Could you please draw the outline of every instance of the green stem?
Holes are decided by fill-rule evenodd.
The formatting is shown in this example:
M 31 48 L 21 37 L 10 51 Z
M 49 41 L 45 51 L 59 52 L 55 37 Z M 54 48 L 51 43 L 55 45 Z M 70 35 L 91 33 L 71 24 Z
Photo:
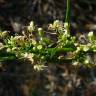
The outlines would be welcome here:
M 67 5 L 66 14 L 65 23 L 68 23 L 68 32 L 70 29 L 70 25 L 71 13 L 71 0 L 67 0 Z

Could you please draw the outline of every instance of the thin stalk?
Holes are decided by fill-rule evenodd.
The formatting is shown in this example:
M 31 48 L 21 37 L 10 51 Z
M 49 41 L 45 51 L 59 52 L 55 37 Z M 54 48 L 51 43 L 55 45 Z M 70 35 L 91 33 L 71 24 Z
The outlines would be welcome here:
M 71 14 L 71 0 L 67 0 L 67 5 L 66 14 L 65 23 L 68 23 L 68 31 L 70 31 L 70 26 Z

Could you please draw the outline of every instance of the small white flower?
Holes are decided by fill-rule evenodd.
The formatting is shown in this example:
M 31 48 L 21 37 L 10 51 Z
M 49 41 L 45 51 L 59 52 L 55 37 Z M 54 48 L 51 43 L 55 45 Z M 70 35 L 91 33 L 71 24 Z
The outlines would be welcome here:
M 55 29 L 56 28 L 62 28 L 62 22 L 58 20 L 55 20 L 53 24 L 53 28 Z
M 66 21 L 64 24 L 64 28 L 68 28 L 68 23 Z
M 44 70 L 44 68 L 48 67 L 42 64 L 36 64 L 35 66 L 34 64 L 34 69 L 38 71 L 40 71 Z
M 93 32 L 92 31 L 88 33 L 88 37 L 92 37 L 93 36 Z
M 42 49 L 42 45 L 38 45 L 37 48 L 37 49 L 41 50 L 39 49 Z
M 37 47 L 33 47 L 33 50 L 37 49 L 35 48 Z
M 83 51 L 87 52 L 89 49 L 90 48 L 86 45 L 83 47 Z
M 76 53 L 80 51 L 81 49 L 81 47 L 77 47 Z
M 78 62 L 76 61 L 74 62 L 73 63 L 74 66 L 78 65 Z
M 42 28 L 38 28 L 38 30 L 39 32 L 43 30 Z
M 34 26 L 34 22 L 32 20 L 30 23 L 30 26 Z
M 28 31 L 30 32 L 34 31 L 35 28 L 34 23 L 35 22 L 31 21 L 28 27 Z
M 25 58 L 28 57 L 28 53 L 25 53 L 24 56 Z
M 12 50 L 9 48 L 7 48 L 7 52 L 11 52 Z
M 89 60 L 87 58 L 84 62 L 85 64 L 89 64 Z

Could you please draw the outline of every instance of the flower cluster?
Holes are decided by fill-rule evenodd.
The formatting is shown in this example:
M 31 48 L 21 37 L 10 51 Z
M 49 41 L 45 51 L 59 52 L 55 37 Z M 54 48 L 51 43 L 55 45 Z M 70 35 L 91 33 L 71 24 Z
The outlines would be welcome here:
M 68 31 L 68 24 L 66 23 L 64 23 L 58 20 L 57 20 L 52 23 L 54 24 L 49 24 L 48 29 L 46 30 L 53 32 L 55 32 L 56 36 L 57 37 L 55 37 L 57 41 L 55 41 L 52 39 L 48 38 L 47 34 L 46 36 L 47 31 L 43 30 L 42 28 L 37 28 L 34 24 L 34 22 L 31 22 L 26 28 L 27 31 L 22 31 L 22 35 L 16 34 L 18 35 L 12 36 L 6 36 L 9 38 L 4 39 L 3 49 L 5 49 L 5 53 L 0 52 L 0 58 L 1 62 L 3 60 L 10 59 L 10 56 L 14 56 L 14 58 L 28 58 L 31 62 L 32 60 L 32 64 L 34 64 L 34 68 L 41 69 L 45 67 L 43 65 L 49 62 L 57 62 L 55 63 L 62 62 L 70 62 L 74 65 L 82 64 L 83 65 L 91 65 L 89 66 L 93 65 L 91 61 L 88 56 L 91 52 L 94 55 L 96 52 L 96 37 L 93 32 L 89 32 L 86 37 L 86 43 L 83 44 L 79 42 L 76 36 L 72 36 L 71 34 L 72 33 Z M 5 38 L 5 32 L 1 32 L 3 33 L 0 36 L 0 38 Z M 1 54 L 6 54 L 6 59 L 4 55 Z M 95 63 L 94 65 L 96 65 Z

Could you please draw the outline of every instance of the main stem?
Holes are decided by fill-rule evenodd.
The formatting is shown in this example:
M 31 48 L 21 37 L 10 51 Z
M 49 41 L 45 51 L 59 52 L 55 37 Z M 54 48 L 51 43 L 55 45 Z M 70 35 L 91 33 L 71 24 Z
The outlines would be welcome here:
M 67 0 L 67 5 L 66 14 L 65 23 L 68 23 L 68 29 L 70 32 L 70 26 L 71 14 L 71 0 Z

